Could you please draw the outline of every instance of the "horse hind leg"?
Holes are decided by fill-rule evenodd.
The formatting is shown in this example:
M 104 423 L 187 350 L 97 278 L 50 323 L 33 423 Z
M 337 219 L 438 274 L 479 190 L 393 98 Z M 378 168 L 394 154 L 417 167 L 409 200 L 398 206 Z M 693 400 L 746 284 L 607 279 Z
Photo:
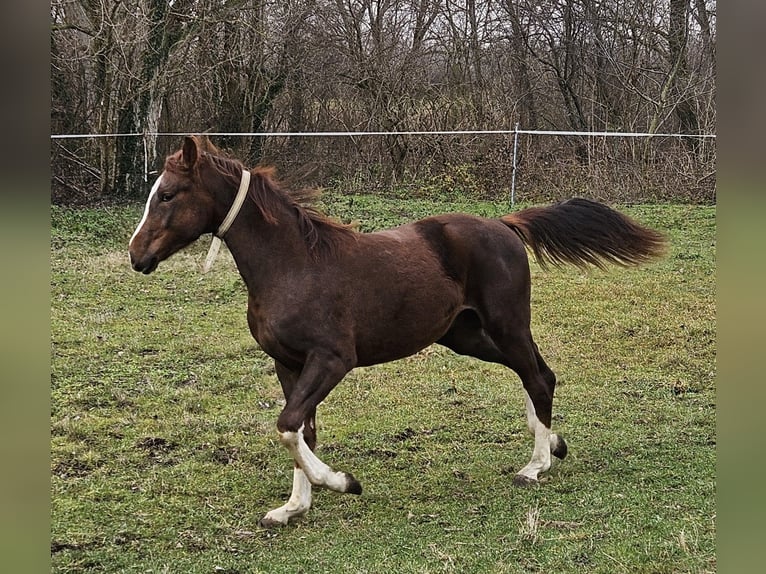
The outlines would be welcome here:
M 541 357 L 536 345 L 528 332 L 526 336 L 510 336 L 493 338 L 484 327 L 476 311 L 468 310 L 459 315 L 450 330 L 438 342 L 450 348 L 457 353 L 471 356 L 486 361 L 502 364 L 518 373 L 524 386 L 526 401 L 527 425 L 531 433 L 536 438 L 532 459 L 514 478 L 514 483 L 518 485 L 528 485 L 536 482 L 540 473 L 548 470 L 551 465 L 551 454 L 562 460 L 567 455 L 567 445 L 563 438 L 550 431 L 551 421 L 552 401 L 556 380 L 555 375 Z M 538 409 L 548 414 L 543 416 L 544 424 L 537 415 Z M 528 389 L 534 389 L 536 401 L 532 400 Z M 496 339 L 503 343 L 497 344 Z
M 525 486 L 537 483 L 540 475 L 550 469 L 552 462 L 552 456 L 562 459 L 567 455 L 567 445 L 563 438 L 551 431 L 553 397 L 555 386 L 555 375 L 543 361 L 527 327 L 513 330 L 495 330 L 493 339 L 497 348 L 501 350 L 505 359 L 504 364 L 516 372 L 520 378 L 524 387 L 528 430 L 534 437 L 534 444 L 532 456 L 528 464 L 518 471 L 513 480 L 514 485 Z
M 514 478 L 514 484 L 518 486 L 526 486 L 536 483 L 540 473 L 548 471 L 552 463 L 550 454 L 559 459 L 564 459 L 568 451 L 568 447 L 564 439 L 556 433 L 551 432 L 551 427 L 541 422 L 537 415 L 533 400 L 525 389 L 527 420 L 527 426 L 535 441 L 532 458 L 528 464 L 518 472 Z
M 554 373 L 548 366 L 540 354 L 537 345 L 533 343 L 535 356 L 540 373 L 552 398 L 553 396 L 556 384 L 556 377 Z M 562 460 L 567 456 L 568 450 L 567 442 L 559 435 L 551 433 L 549 439 L 551 453 L 557 458 Z M 525 403 L 528 429 L 533 436 L 539 420 L 537 416 L 533 401 L 525 389 Z
M 551 432 L 552 412 L 552 405 L 556 379 L 552 370 L 546 365 L 530 335 L 527 345 L 519 345 L 512 354 L 510 365 L 520 376 L 525 390 L 525 400 L 528 428 L 535 440 L 531 461 L 515 475 L 513 483 L 518 486 L 526 486 L 537 483 L 540 474 L 550 469 L 552 462 L 551 455 L 561 459 L 566 457 L 568 450 L 565 440 L 556 433 Z

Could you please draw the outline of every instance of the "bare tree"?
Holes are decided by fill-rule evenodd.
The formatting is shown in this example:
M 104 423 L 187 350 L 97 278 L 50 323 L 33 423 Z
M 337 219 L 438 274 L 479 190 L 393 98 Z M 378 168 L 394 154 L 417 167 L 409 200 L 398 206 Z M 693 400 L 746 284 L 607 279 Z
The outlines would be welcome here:
M 516 82 L 520 109 L 519 114 L 519 120 L 525 128 L 533 130 L 538 128 L 538 114 L 536 102 L 536 97 L 532 84 L 530 66 L 528 60 L 529 31 L 528 26 L 524 25 L 520 16 L 518 6 L 511 0 L 504 0 L 502 4 L 505 12 L 508 16 L 511 28 L 510 41 L 512 52 L 513 69 Z
M 156 136 L 157 132 L 228 132 L 372 130 L 390 132 L 381 138 L 322 139 L 221 137 L 217 143 L 250 163 L 266 161 L 288 165 L 313 164 L 331 176 L 346 177 L 365 171 L 367 181 L 393 181 L 464 178 L 472 190 L 481 179 L 494 189 L 508 178 L 509 140 L 455 136 L 412 137 L 395 131 L 512 128 L 517 120 L 526 129 L 681 131 L 692 134 L 715 131 L 715 0 L 468 0 L 120 0 L 53 0 L 51 7 L 52 130 L 62 133 L 140 134 L 136 136 L 58 141 L 52 146 L 56 193 L 81 197 L 139 194 L 145 187 L 146 171 L 177 142 Z M 524 140 L 527 171 L 549 170 L 539 185 L 551 187 L 555 173 L 579 168 L 591 184 L 602 177 L 604 189 L 626 178 L 600 171 L 601 159 L 653 166 L 652 173 L 661 173 L 660 163 L 688 173 L 692 186 L 708 177 L 714 161 L 714 145 L 690 139 L 686 147 L 677 150 L 675 141 L 647 141 L 641 154 L 634 144 L 584 138 Z

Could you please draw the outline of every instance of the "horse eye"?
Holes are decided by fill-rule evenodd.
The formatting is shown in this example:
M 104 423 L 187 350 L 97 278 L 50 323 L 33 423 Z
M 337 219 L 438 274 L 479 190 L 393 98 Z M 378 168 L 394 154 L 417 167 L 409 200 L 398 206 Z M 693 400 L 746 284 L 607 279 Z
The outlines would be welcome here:
M 163 202 L 168 202 L 173 199 L 174 195 L 173 193 L 166 192 L 161 194 L 160 195 L 160 201 Z

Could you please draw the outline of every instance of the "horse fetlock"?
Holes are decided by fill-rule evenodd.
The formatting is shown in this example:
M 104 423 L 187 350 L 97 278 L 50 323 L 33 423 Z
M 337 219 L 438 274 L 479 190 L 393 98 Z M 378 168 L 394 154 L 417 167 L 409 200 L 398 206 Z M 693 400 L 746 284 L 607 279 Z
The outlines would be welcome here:
M 343 493 L 358 494 L 362 494 L 362 487 L 359 482 L 352 474 L 340 471 L 330 471 L 328 467 L 328 471 L 320 474 L 308 472 L 306 473 L 309 480 L 315 487 L 323 487 L 333 491 Z

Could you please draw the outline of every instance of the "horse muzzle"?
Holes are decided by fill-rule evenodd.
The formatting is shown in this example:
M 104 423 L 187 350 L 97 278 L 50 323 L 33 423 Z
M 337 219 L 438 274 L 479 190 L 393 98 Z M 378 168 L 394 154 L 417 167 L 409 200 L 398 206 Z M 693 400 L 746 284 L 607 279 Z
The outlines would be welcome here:
M 130 260 L 133 270 L 147 275 L 153 272 L 159 266 L 159 258 L 155 256 L 140 258 L 136 258 L 131 251 L 130 256 Z

